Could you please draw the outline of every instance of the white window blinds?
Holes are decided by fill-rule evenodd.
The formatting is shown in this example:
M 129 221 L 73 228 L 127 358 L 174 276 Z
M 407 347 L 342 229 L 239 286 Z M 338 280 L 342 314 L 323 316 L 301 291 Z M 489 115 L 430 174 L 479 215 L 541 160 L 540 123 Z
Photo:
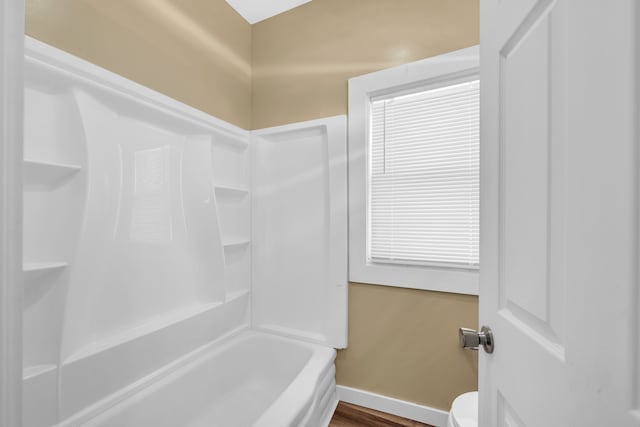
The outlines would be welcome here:
M 477 269 L 479 260 L 479 80 L 419 92 L 372 99 L 370 103 L 370 137 L 368 215 L 368 257 L 371 262 L 434 265 Z

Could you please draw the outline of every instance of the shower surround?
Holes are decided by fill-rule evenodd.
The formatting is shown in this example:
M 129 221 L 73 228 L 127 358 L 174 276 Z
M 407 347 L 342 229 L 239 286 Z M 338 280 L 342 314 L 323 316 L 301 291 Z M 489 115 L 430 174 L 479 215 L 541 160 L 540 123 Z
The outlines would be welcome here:
M 179 425 L 267 425 L 259 419 L 282 419 L 282 425 L 320 425 L 327 421 L 335 402 L 334 349 L 346 346 L 346 153 L 344 116 L 253 132 L 240 129 L 40 42 L 27 38 L 25 65 L 24 258 L 24 426 L 137 426 L 178 425 L 162 411 L 185 415 Z M 219 415 L 220 401 L 237 408 L 241 402 L 252 407 L 235 422 L 233 414 Z M 315 271 L 314 279 L 301 280 L 310 271 Z

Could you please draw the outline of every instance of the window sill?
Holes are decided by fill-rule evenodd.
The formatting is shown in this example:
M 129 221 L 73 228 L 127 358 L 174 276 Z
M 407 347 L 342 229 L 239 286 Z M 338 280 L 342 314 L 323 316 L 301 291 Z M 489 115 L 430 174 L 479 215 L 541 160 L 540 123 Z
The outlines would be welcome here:
M 369 263 L 363 263 L 359 266 L 350 265 L 349 280 L 353 282 L 433 291 L 473 295 L 479 295 L 479 270 L 474 270 L 415 266 Z

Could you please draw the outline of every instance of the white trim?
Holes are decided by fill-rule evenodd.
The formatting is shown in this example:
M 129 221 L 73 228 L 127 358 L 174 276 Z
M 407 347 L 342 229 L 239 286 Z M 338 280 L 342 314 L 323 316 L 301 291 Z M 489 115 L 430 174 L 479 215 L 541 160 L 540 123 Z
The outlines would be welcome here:
M 338 400 L 383 412 L 417 421 L 431 425 L 435 427 L 445 427 L 447 422 L 448 412 L 382 395 L 377 394 L 362 390 L 338 385 L 336 389 Z
M 479 291 L 478 283 L 479 271 L 461 269 L 370 263 L 367 259 L 366 243 L 367 145 L 367 111 L 370 98 L 383 95 L 387 93 L 408 90 L 413 88 L 437 85 L 466 76 L 479 75 L 479 46 L 474 46 L 465 49 L 353 78 L 349 80 L 349 123 L 348 127 L 349 147 L 349 280 L 354 282 L 476 295 Z
M 0 79 L 0 240 L 1 244 L 0 255 L 0 425 L 6 427 L 19 427 L 22 423 L 21 405 L 22 383 L 22 168 L 23 146 L 23 66 L 24 0 L 0 0 Z

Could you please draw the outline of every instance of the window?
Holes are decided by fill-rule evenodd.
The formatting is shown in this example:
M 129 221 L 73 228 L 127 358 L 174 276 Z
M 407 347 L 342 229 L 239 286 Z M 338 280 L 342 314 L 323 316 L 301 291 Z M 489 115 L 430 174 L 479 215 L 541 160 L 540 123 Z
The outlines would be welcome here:
M 479 80 L 473 80 L 430 89 L 421 89 L 404 94 L 372 98 L 370 102 L 370 115 L 367 216 L 368 230 L 368 259 L 372 262 L 478 268 L 479 224 Z
M 477 272 L 479 265 L 479 104 L 478 48 L 474 47 L 352 79 L 349 83 L 350 209 L 350 281 L 464 293 L 477 294 Z

